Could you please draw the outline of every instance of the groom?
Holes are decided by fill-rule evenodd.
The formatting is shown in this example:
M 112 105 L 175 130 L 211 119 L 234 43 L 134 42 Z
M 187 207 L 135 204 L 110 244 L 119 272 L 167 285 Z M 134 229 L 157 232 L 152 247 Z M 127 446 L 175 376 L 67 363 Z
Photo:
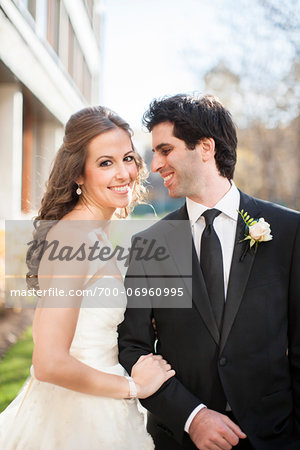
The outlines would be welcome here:
M 205 450 L 249 449 L 264 450 L 300 449 L 300 214 L 274 204 L 252 198 L 238 190 L 232 180 L 236 161 L 236 131 L 230 114 L 215 97 L 207 96 L 200 98 L 180 95 L 153 101 L 144 117 L 148 130 L 152 131 L 153 153 L 152 171 L 160 174 L 172 198 L 186 197 L 185 205 L 152 227 L 151 232 L 165 240 L 171 256 L 170 265 L 178 268 L 184 259 L 185 245 L 178 231 L 179 221 L 189 221 L 193 243 L 192 256 L 192 306 L 185 308 L 160 308 L 149 295 L 147 308 L 128 308 L 119 330 L 120 361 L 129 372 L 139 356 L 156 350 L 175 368 L 176 376 L 166 382 L 158 392 L 141 403 L 149 410 L 148 427 L 158 450 L 200 449 Z M 128 271 L 127 286 L 134 287 L 142 278 L 148 290 L 156 279 L 147 275 L 147 263 L 132 259 Z M 172 261 L 174 246 L 182 257 Z M 147 231 L 142 233 L 141 238 L 149 236 Z M 156 332 L 151 326 L 155 318 Z

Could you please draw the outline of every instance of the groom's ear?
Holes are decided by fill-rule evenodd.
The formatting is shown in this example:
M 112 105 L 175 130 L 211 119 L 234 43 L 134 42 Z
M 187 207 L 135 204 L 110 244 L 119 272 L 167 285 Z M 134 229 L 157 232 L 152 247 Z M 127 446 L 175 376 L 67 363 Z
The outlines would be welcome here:
M 215 149 L 215 142 L 213 138 L 203 138 L 200 143 L 201 147 L 201 153 L 203 161 L 208 161 L 213 155 L 214 157 Z

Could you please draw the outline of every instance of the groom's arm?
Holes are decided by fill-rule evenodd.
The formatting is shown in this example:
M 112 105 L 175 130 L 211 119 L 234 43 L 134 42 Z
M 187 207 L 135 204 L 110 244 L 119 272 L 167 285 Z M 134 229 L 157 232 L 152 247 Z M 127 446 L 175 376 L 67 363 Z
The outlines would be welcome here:
M 198 398 L 188 391 L 179 381 L 176 376 L 169 380 L 155 393 L 146 399 L 141 400 L 142 405 L 157 417 L 169 430 L 180 443 L 183 440 L 185 424 L 192 411 L 201 403 Z M 152 311 L 148 309 L 136 309 L 128 308 L 126 312 L 124 321 L 119 327 L 119 357 L 120 363 L 124 366 L 128 373 L 130 373 L 133 365 L 141 355 L 154 352 L 154 342 L 155 338 L 152 323 Z
M 120 362 L 130 374 L 132 367 L 140 356 L 149 353 L 154 352 L 155 334 L 152 323 L 152 315 L 151 298 L 141 297 L 135 297 L 132 295 L 128 297 L 128 307 L 125 314 L 125 318 L 119 327 L 119 356 Z M 181 443 L 183 439 L 185 424 L 192 411 L 202 402 L 182 385 L 183 384 L 175 376 L 168 380 L 157 392 L 150 397 L 141 401 L 144 407 L 156 416 L 175 438 Z M 141 263 L 138 264 L 134 262 L 130 264 L 125 282 L 126 290 L 133 293 L 137 286 L 142 286 L 149 289 L 148 281 Z M 143 302 L 140 308 L 132 308 L 141 302 Z

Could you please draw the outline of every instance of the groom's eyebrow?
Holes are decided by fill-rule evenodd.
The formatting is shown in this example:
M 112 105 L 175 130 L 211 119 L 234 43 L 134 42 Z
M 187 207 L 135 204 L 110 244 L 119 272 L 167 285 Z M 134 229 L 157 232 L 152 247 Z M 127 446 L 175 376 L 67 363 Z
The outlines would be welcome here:
M 173 148 L 173 146 L 171 144 L 167 143 L 162 143 L 156 146 L 156 147 L 152 149 L 152 152 L 159 151 L 157 152 L 164 150 L 166 146 L 168 148 Z

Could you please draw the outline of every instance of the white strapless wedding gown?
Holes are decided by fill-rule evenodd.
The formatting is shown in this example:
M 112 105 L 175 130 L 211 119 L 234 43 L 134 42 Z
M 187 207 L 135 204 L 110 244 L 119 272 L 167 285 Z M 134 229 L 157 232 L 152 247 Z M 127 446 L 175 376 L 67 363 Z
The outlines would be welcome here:
M 143 414 L 139 412 L 136 399 L 115 399 L 89 395 L 66 389 L 49 383 L 41 382 L 34 378 L 34 372 L 32 367 L 32 377 L 15 399 L 0 416 L 0 450 L 154 450 L 153 440 L 145 429 Z M 84 298 L 70 352 L 77 359 L 94 368 L 110 373 L 121 375 L 126 374 L 125 369 L 118 363 L 117 326 L 123 320 L 126 303 L 126 299 L 124 294 L 123 307 L 114 308 L 84 307 Z M 120 291 L 121 282 L 114 278 L 113 284 L 118 282 Z M 106 281 L 102 279 L 95 282 L 100 285 Z

